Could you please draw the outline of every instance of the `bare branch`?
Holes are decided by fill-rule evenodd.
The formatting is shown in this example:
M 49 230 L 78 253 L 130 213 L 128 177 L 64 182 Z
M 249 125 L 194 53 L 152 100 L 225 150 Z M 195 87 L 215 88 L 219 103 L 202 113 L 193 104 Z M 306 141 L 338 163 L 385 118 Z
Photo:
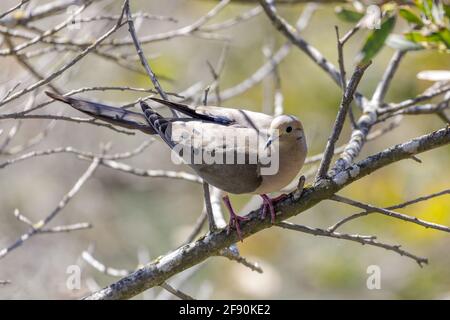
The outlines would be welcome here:
M 30 230 L 24 234 L 12 244 L 5 248 L 0 250 L 0 259 L 4 258 L 8 253 L 21 246 L 24 242 L 28 240 L 35 235 L 41 233 L 42 229 L 50 222 L 65 208 L 72 198 L 76 195 L 83 185 L 93 174 L 97 168 L 99 164 L 99 159 L 95 157 L 91 164 L 88 168 L 78 180 L 67 194 L 65 194 L 55 209 L 51 212 L 47 216 L 36 223 L 32 223 Z M 28 225 L 32 222 L 28 219 L 24 218 L 16 209 L 15 214 L 18 219 L 24 222 Z
M 18 4 L 12 7 L 5 12 L 0 14 L 0 19 L 4 18 L 5 16 L 18 9 L 22 6 L 30 1 L 31 0 L 21 0 Z
M 422 94 L 412 99 L 409 99 L 404 101 L 397 104 L 393 104 L 384 108 L 382 108 L 379 112 L 383 114 L 389 112 L 389 113 L 397 111 L 412 106 L 421 102 L 425 101 L 442 94 L 446 93 L 450 91 L 450 85 L 446 85 L 439 88 L 438 89 L 429 91 Z
M 138 38 L 136 32 L 134 25 L 129 3 L 129 0 L 126 0 L 124 5 L 130 34 L 132 38 L 142 65 L 145 69 L 151 81 L 161 97 L 165 100 L 169 100 L 167 95 L 162 88 L 156 76 L 149 65 L 147 60 L 144 55 L 142 47 Z
M 238 254 L 234 253 L 233 251 L 228 248 L 225 249 L 221 251 L 221 256 L 223 256 L 227 258 L 232 261 L 234 261 L 243 265 L 249 268 L 250 270 L 255 271 L 259 273 L 263 273 L 263 269 L 260 267 L 258 263 L 251 262 L 246 259 Z
M 93 227 L 91 223 L 86 222 L 82 222 L 80 223 L 76 223 L 74 224 L 57 226 L 49 228 L 44 228 L 40 230 L 40 233 L 57 233 L 70 232 L 80 230 L 89 229 Z
M 13 16 L 4 18 L 5 19 L 0 20 L 0 24 L 5 25 L 25 25 L 33 21 L 43 19 L 50 16 L 55 15 L 64 11 L 70 6 L 75 5 L 86 2 L 86 0 L 57 0 L 42 5 L 37 7 L 33 10 L 17 17 Z
M 269 18 L 277 30 L 279 30 L 291 43 L 295 45 L 301 50 L 317 64 L 339 85 L 340 85 L 340 76 L 339 71 L 335 68 L 333 64 L 328 61 L 317 49 L 313 47 L 305 41 L 291 25 L 277 14 L 272 6 L 268 0 L 258 0 Z
M 414 260 L 421 266 L 428 263 L 428 259 L 417 256 L 409 252 L 402 249 L 400 245 L 393 245 L 377 241 L 375 236 L 365 236 L 352 234 L 348 234 L 333 232 L 332 231 L 295 224 L 288 222 L 281 222 L 276 225 L 282 228 L 287 229 L 298 231 L 304 233 L 311 234 L 315 236 L 321 236 L 334 238 L 347 240 L 357 242 L 363 245 L 369 245 L 378 247 L 383 248 L 387 250 L 395 252 L 402 256 L 405 256 Z
M 0 286 L 2 286 L 6 285 L 11 284 L 11 281 L 9 280 L 0 280 Z
M 270 74 L 271 74 L 276 66 L 280 64 L 289 53 L 292 47 L 290 40 L 282 46 L 272 55 L 271 59 L 264 64 L 249 77 L 240 83 L 230 88 L 226 89 L 220 93 L 220 98 L 222 101 L 230 99 L 245 92 L 260 82 Z M 296 24 L 297 28 L 299 32 L 305 29 L 308 25 L 311 18 L 317 7 L 313 4 L 308 4 L 303 11 Z M 209 103 L 217 103 L 218 101 L 216 97 L 209 98 Z
M 326 177 L 334 152 L 335 145 L 341 133 L 350 104 L 353 100 L 354 93 L 355 93 L 358 85 L 365 71 L 370 64 L 368 64 L 361 66 L 357 66 L 350 80 L 348 85 L 345 90 L 332 131 L 327 143 L 323 158 L 318 171 L 316 178 L 316 182 Z
M 390 84 L 394 75 L 397 70 L 400 63 L 405 54 L 405 51 L 399 51 L 401 50 L 395 52 L 386 70 L 373 95 L 371 103 L 372 103 L 378 106 L 382 103 L 384 99 Z
M 401 119 L 401 117 L 395 117 L 397 118 L 384 127 L 374 131 L 369 134 L 368 135 L 366 141 L 371 141 L 383 136 L 383 135 L 399 126 Z M 320 153 L 306 158 L 305 163 L 306 164 L 312 164 L 318 162 L 322 159 L 324 154 Z M 344 151 L 346 145 L 342 145 L 334 149 L 334 155 L 336 155 Z
M 182 300 L 195 300 L 194 298 L 187 294 L 183 292 L 178 289 L 176 289 L 166 282 L 165 282 L 160 285 L 162 288 L 176 296 Z
M 258 16 L 262 11 L 261 7 L 258 6 L 251 9 L 240 14 L 235 17 L 225 21 L 218 23 L 200 27 L 200 30 L 207 32 L 221 31 L 222 30 L 251 19 L 254 17 Z
M 38 151 L 33 151 L 22 155 L 16 158 L 10 159 L 0 164 L 0 169 L 4 168 L 8 166 L 31 158 L 62 153 L 69 153 L 74 154 L 78 156 L 87 158 L 92 159 L 94 158 L 114 160 L 125 159 L 130 158 L 143 152 L 143 151 L 155 140 L 151 139 L 144 142 L 140 145 L 134 150 L 122 153 L 110 154 L 95 154 L 91 152 L 82 151 L 72 147 L 61 147 L 57 148 Z
M 344 150 L 332 169 L 332 175 L 348 167 L 359 154 L 365 143 L 370 130 L 377 120 L 377 110 L 379 109 L 380 105 L 378 100 L 383 98 L 390 82 L 399 65 L 399 62 L 404 55 L 404 53 L 396 52 L 393 56 L 377 89 L 370 103 L 363 104 L 363 113 L 357 121 L 356 127 L 353 131 L 349 141 L 344 149 Z
M 178 179 L 184 180 L 197 183 L 202 183 L 203 181 L 202 179 L 195 175 L 181 171 L 157 170 L 159 169 L 151 170 L 147 170 L 133 167 L 127 164 L 111 160 L 104 159 L 100 163 L 101 165 L 120 171 L 132 174 L 137 176 L 144 177 L 158 177 Z
M 0 120 L 7 119 L 41 119 L 56 120 L 60 120 L 77 123 L 85 123 L 101 127 L 107 128 L 114 131 L 124 134 L 130 135 L 134 135 L 136 132 L 121 129 L 111 124 L 107 123 L 98 122 L 98 120 L 94 118 L 84 118 L 63 116 L 47 114 L 34 114 L 30 115 L 23 112 L 19 112 L 17 113 L 13 113 L 5 115 L 0 115 Z
M 114 25 L 109 31 L 108 31 L 100 37 L 93 43 L 85 49 L 79 54 L 74 58 L 57 70 L 45 78 L 16 93 L 10 96 L 6 99 L 0 102 L 0 107 L 12 101 L 17 99 L 22 96 L 52 81 L 57 78 L 67 70 L 77 63 L 89 53 L 95 49 L 101 43 L 120 28 L 124 23 Z
M 194 241 L 199 234 L 200 234 L 201 230 L 206 222 L 207 220 L 207 215 L 206 208 L 204 208 L 201 214 L 197 219 L 194 225 L 194 227 L 184 243 L 184 245 L 188 244 Z
M 413 200 L 396 205 L 385 208 L 378 208 L 378 207 L 360 202 L 337 195 L 333 195 L 330 199 L 336 201 L 348 204 L 365 210 L 366 211 L 360 213 L 354 214 L 348 217 L 341 220 L 329 228 L 328 227 L 328 231 L 335 231 L 337 228 L 350 221 L 360 217 L 369 215 L 371 213 L 377 212 L 391 217 L 420 225 L 424 227 L 438 230 L 446 232 L 450 232 L 450 228 L 445 226 L 425 221 L 418 218 L 399 213 L 392 211 L 393 210 L 401 208 L 436 197 L 446 194 L 450 194 L 450 190 L 444 190 L 444 191 L 426 196 L 418 198 Z
M 209 226 L 209 230 L 210 232 L 214 232 L 217 228 L 216 224 L 215 223 L 214 216 L 211 204 L 210 191 L 209 185 L 207 182 L 203 181 L 203 186 L 204 198 L 205 204 L 206 214 L 208 218 Z
M 98 271 L 104 274 L 114 277 L 123 277 L 128 275 L 132 273 L 133 271 L 122 269 L 118 269 L 107 266 L 95 258 L 93 256 L 89 251 L 82 251 L 82 258 L 91 266 Z M 163 282 L 160 286 L 164 289 L 183 300 L 194 300 L 192 297 L 178 289 L 174 288 L 166 282 Z

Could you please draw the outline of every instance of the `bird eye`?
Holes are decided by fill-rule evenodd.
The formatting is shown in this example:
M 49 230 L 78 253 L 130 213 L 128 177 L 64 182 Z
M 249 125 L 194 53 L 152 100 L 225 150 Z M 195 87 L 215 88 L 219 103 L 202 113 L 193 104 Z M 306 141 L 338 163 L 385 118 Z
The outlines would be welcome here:
M 290 126 L 289 125 L 286 129 L 287 134 L 288 133 L 292 131 L 292 127 Z

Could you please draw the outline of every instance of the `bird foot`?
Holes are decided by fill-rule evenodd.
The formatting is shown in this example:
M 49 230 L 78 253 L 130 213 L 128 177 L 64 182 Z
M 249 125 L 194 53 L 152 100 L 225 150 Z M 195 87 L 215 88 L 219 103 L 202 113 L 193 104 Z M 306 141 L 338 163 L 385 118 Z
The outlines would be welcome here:
M 261 214 L 260 216 L 263 221 L 266 217 L 267 209 L 269 209 L 271 216 L 271 223 L 275 223 L 276 215 L 276 213 L 274 207 L 274 203 L 285 199 L 289 197 L 287 194 L 283 194 L 274 198 L 271 199 L 270 197 L 265 194 L 261 194 L 260 196 L 261 196 L 263 200 L 263 204 L 261 210 Z
M 242 243 L 243 241 L 242 234 L 240 226 L 240 222 L 249 220 L 249 218 L 247 217 L 243 217 L 236 214 L 233 209 L 229 198 L 227 194 L 226 196 L 223 197 L 224 204 L 225 204 L 230 214 L 230 220 L 227 227 L 227 234 L 230 234 L 231 230 L 231 228 L 235 228 L 239 239 Z

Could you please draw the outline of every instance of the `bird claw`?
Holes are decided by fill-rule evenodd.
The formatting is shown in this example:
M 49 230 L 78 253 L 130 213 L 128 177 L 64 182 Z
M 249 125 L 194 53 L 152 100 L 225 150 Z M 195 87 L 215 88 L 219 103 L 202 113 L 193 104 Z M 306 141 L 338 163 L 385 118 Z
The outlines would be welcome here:
M 240 222 L 249 220 L 249 218 L 248 217 L 244 217 L 237 215 L 232 207 L 229 197 L 227 195 L 223 197 L 223 200 L 230 214 L 230 220 L 227 227 L 227 235 L 231 233 L 231 228 L 235 228 L 239 239 L 242 243 L 243 241 L 242 234 L 240 226 Z
M 267 207 L 266 202 L 263 198 L 263 203 L 261 209 L 260 219 L 263 220 L 266 218 L 267 209 L 268 205 Z
M 271 214 L 271 222 L 273 225 L 276 221 L 276 213 L 274 207 L 274 203 L 285 199 L 289 197 L 287 194 L 283 194 L 272 199 L 270 198 L 265 194 L 261 194 L 260 196 L 262 197 L 263 201 L 263 205 L 262 205 L 260 217 L 263 221 L 266 217 L 267 210 L 268 208 Z
M 235 228 L 236 230 L 236 232 L 240 241 L 243 242 L 242 234 L 240 226 L 240 222 L 249 220 L 249 218 L 248 217 L 244 217 L 234 214 L 232 214 L 230 218 L 230 220 L 227 227 L 227 234 L 230 234 L 231 230 L 231 228 Z

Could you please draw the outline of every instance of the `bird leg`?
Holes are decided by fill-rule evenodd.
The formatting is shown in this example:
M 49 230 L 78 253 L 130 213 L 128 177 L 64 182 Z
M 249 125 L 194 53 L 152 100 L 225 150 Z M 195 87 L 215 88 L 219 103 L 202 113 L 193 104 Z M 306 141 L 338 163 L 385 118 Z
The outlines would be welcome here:
M 240 227 L 240 221 L 246 221 L 249 219 L 246 217 L 242 217 L 236 214 L 232 206 L 229 198 L 226 194 L 222 199 L 228 210 L 230 214 L 230 220 L 227 229 L 227 234 L 229 234 L 231 230 L 232 227 L 235 227 L 236 231 L 241 242 L 242 242 L 242 235 Z
M 275 224 L 276 214 L 274 207 L 274 203 L 285 199 L 289 196 L 287 194 L 283 194 L 274 198 L 271 199 L 270 197 L 265 194 L 261 194 L 260 196 L 262 197 L 263 201 L 263 205 L 261 209 L 261 219 L 265 219 L 267 211 L 267 208 L 269 208 L 271 216 L 271 222 Z

